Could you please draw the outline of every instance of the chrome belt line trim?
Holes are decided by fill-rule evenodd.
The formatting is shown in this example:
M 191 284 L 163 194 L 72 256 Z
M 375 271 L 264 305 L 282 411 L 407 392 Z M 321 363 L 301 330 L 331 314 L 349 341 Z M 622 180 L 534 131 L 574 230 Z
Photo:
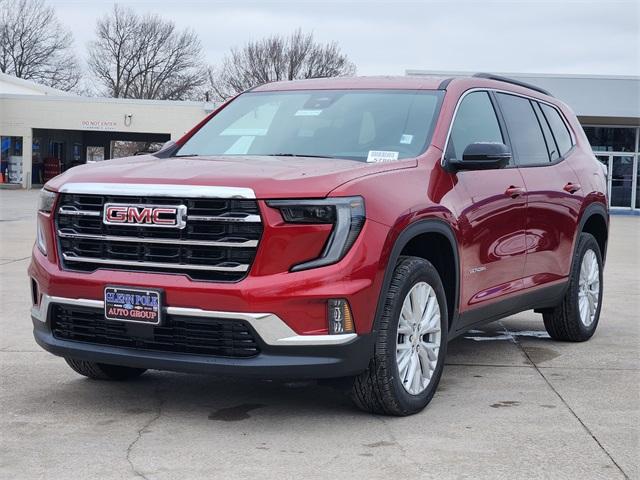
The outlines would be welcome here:
M 98 264 L 143 267 L 174 269 L 213 271 L 234 272 L 244 272 L 248 270 L 249 264 L 241 264 L 231 267 L 227 267 L 211 265 L 187 264 L 177 264 L 157 262 L 132 261 L 124 260 L 108 259 L 74 256 L 63 253 L 64 261 L 86 263 L 93 263 Z
M 222 222 L 237 222 L 260 223 L 261 219 L 259 215 L 250 214 L 244 217 L 218 216 L 187 215 L 187 220 L 195 221 Z
M 175 307 L 170 306 L 165 309 L 167 314 L 176 316 L 207 317 L 222 319 L 233 319 L 247 321 L 266 344 L 276 346 L 313 346 L 342 345 L 350 343 L 358 337 L 356 333 L 329 335 L 298 335 L 277 315 L 269 313 L 256 313 L 213 311 L 193 308 Z M 46 322 L 48 312 L 50 304 L 64 304 L 84 307 L 99 308 L 104 308 L 103 300 L 75 299 L 42 294 L 42 299 L 39 306 L 33 306 L 31 312 L 32 317 L 42 322 Z
M 75 238 L 91 240 L 113 241 L 120 242 L 163 244 L 177 245 L 177 244 L 197 246 L 230 247 L 255 247 L 259 244 L 257 240 L 248 240 L 241 242 L 207 241 L 203 240 L 188 240 L 164 238 L 140 237 L 115 236 L 111 235 L 100 235 L 76 233 L 66 232 L 62 230 L 58 230 L 57 235 L 62 238 Z
M 62 193 L 105 195 L 146 196 L 196 198 L 221 198 L 256 199 L 255 192 L 250 188 L 215 186 L 187 185 L 157 184 L 91 183 L 66 183 L 57 192 Z

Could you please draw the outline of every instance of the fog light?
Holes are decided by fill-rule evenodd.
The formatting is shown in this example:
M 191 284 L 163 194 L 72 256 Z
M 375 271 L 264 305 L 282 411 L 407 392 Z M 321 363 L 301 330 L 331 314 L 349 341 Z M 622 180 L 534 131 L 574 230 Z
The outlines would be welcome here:
M 354 328 L 353 317 L 347 300 L 343 299 L 330 299 L 328 302 L 328 326 L 329 334 L 335 334 L 354 333 Z

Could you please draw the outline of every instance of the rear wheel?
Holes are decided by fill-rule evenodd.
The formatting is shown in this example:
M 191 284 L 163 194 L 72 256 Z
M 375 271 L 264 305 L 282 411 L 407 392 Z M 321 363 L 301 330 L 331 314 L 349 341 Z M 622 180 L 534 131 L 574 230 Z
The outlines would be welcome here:
M 447 342 L 447 309 L 444 289 L 438 273 L 431 263 L 421 258 L 402 256 L 395 269 L 389 289 L 386 295 L 383 312 L 379 325 L 374 354 L 367 370 L 355 379 L 352 390 L 352 399 L 359 408 L 373 413 L 402 416 L 419 412 L 430 402 L 436 390 L 443 368 Z
M 546 330 L 553 339 L 568 341 L 587 341 L 595 332 L 599 319 L 601 309 L 603 285 L 602 278 L 602 258 L 598 243 L 592 235 L 587 233 L 581 233 L 578 242 L 567 291 L 561 303 L 549 312 L 543 313 L 543 318 Z
M 68 365 L 76 372 L 91 379 L 102 380 L 110 380 L 121 381 L 136 378 L 143 374 L 146 369 L 112 365 L 86 361 L 68 358 L 64 358 Z

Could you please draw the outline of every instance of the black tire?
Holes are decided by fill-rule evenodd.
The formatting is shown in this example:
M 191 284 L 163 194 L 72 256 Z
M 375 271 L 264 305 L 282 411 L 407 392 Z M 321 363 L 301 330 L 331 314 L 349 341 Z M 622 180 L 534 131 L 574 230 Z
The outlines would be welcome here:
M 64 358 L 68 365 L 76 372 L 91 379 L 100 380 L 122 381 L 136 378 L 144 373 L 146 369 L 112 365 L 73 359 L 71 358 Z
M 387 415 L 404 416 L 416 413 L 424 409 L 431 400 L 437 388 L 442 373 L 447 344 L 448 322 L 446 297 L 442 283 L 437 271 L 430 262 L 418 257 L 401 257 L 395 268 L 389 289 L 386 294 L 382 315 L 379 322 L 373 356 L 366 371 L 355 378 L 351 391 L 351 398 L 357 407 L 368 412 Z M 440 324 L 441 340 L 435 370 L 426 389 L 419 394 L 413 395 L 406 391 L 400 380 L 396 359 L 396 344 L 398 337 L 398 324 L 403 302 L 410 289 L 418 282 L 426 282 L 434 289 L 440 310 Z
M 581 342 L 589 339 L 594 334 L 598 324 L 603 298 L 603 269 L 602 258 L 598 243 L 590 233 L 580 233 L 573 258 L 568 287 L 564 297 L 558 306 L 547 312 L 543 312 L 543 319 L 546 330 L 553 339 L 563 341 Z M 587 326 L 581 319 L 579 309 L 579 283 L 581 263 L 585 253 L 591 249 L 595 254 L 599 271 L 599 299 L 593 322 Z

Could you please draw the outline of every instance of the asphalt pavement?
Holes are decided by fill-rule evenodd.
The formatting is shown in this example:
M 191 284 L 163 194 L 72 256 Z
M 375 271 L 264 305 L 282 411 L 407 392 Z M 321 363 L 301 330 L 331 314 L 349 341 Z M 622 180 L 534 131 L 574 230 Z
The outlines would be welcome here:
M 29 290 L 26 272 L 34 237 L 37 191 L 0 191 L 0 479 L 251 479 L 399 479 L 418 478 L 497 479 L 552 478 L 557 479 L 640 478 L 640 217 L 612 216 L 603 308 L 598 331 L 589 342 L 576 344 L 551 341 L 545 333 L 540 315 L 528 311 L 491 324 L 451 342 L 441 385 L 430 405 L 420 414 L 404 418 L 374 416 L 357 411 L 336 388 L 314 382 L 284 383 L 149 371 L 138 380 L 127 383 L 95 382 L 76 375 L 61 358 L 46 353 L 35 344 L 31 331 Z

